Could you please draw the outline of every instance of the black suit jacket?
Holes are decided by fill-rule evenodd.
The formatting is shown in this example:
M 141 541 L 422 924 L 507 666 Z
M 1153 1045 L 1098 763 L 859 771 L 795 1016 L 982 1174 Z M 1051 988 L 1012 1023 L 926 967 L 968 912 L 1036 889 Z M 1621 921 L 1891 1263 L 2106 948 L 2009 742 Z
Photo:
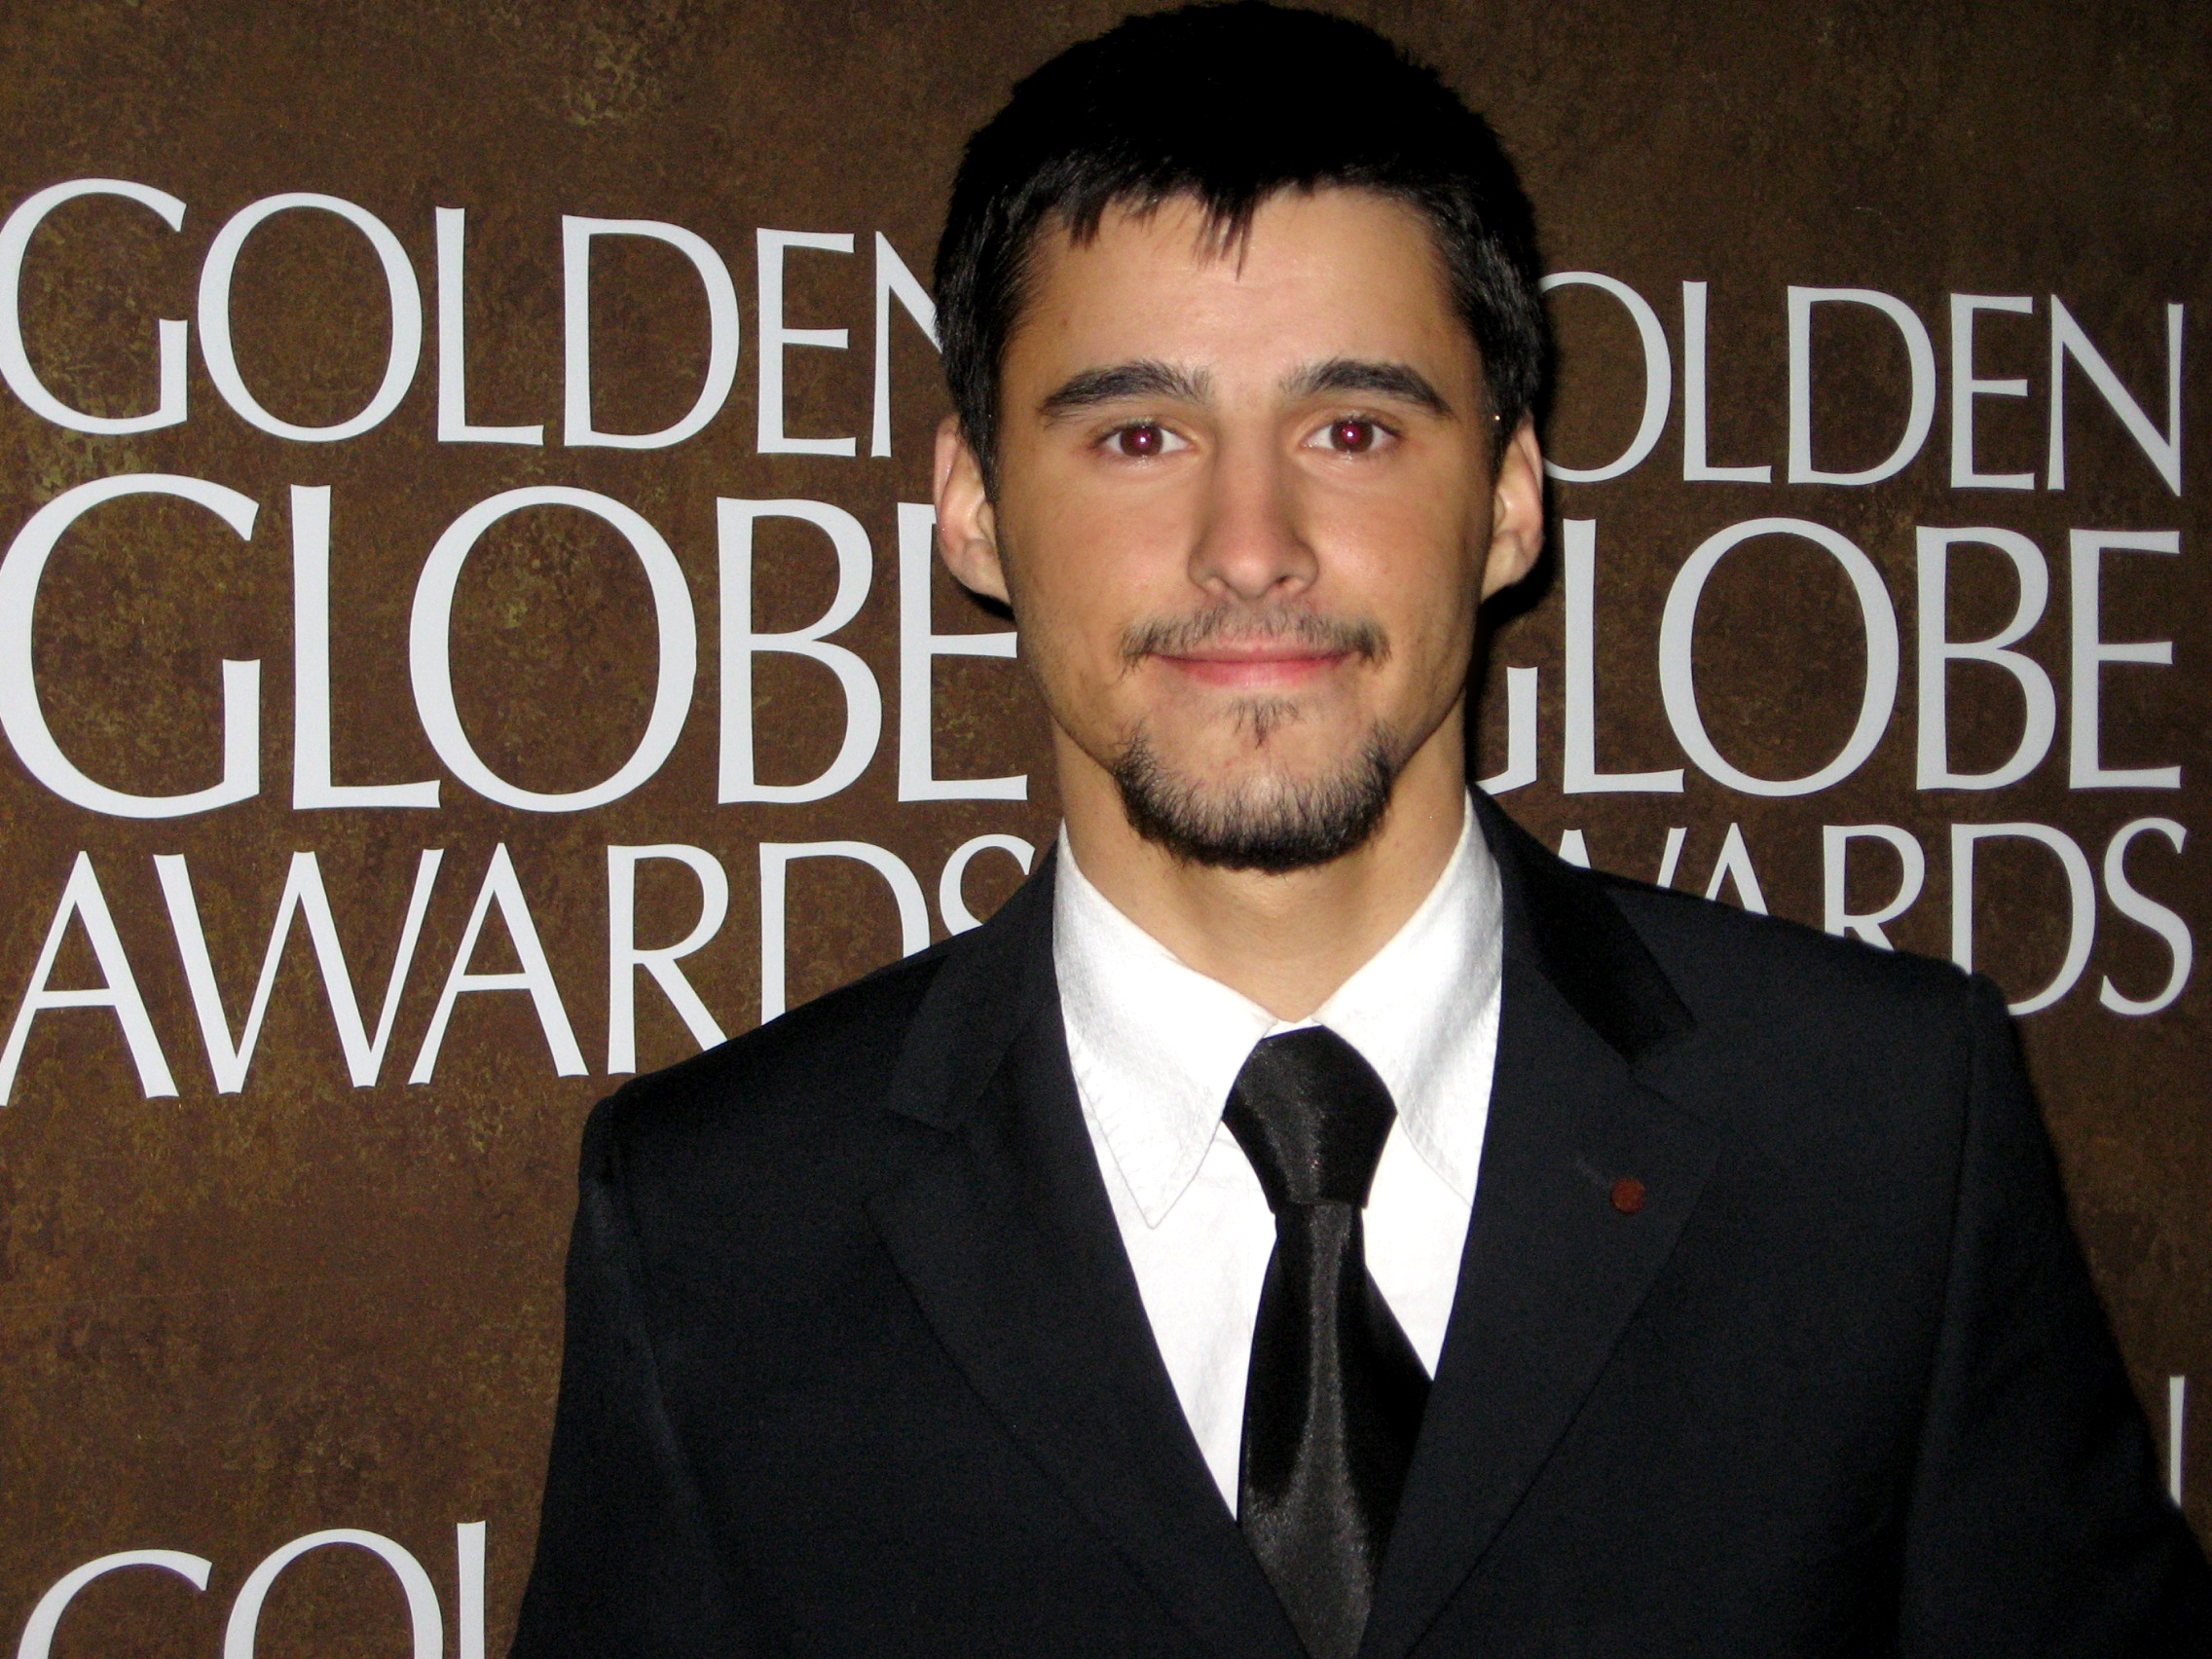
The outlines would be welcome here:
M 2052 1656 L 2212 1654 L 2212 1590 L 2201 1554 L 2157 1483 L 2154 1450 L 2084 1270 L 1999 994 L 1951 969 L 1564 866 L 1483 802 L 1483 825 L 1502 870 L 1506 913 L 1500 1053 L 1460 1283 L 1363 1656 Z M 1070 1655 L 1300 1659 L 1299 1643 L 1199 1456 L 1150 1334 L 1069 1074 L 1052 973 L 1050 864 L 987 924 L 614 1095 L 588 1124 L 569 1277 L 565 1363 L 538 1549 L 514 1652 L 521 1659 Z M 1613 1201 L 1622 1176 L 1642 1184 L 1641 1208 Z

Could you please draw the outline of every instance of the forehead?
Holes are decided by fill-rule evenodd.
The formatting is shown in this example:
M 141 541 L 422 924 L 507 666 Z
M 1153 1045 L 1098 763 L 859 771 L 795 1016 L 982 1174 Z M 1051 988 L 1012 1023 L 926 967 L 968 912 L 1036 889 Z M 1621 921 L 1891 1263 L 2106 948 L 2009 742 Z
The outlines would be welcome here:
M 1435 377 L 1459 382 L 1480 372 L 1473 341 L 1455 305 L 1434 233 L 1417 209 L 1382 193 L 1346 188 L 1277 192 L 1259 204 L 1244 235 L 1224 239 L 1194 198 L 1173 197 L 1148 212 L 1109 207 L 1092 238 L 1077 242 L 1061 225 L 1041 233 L 1018 327 L 1009 345 L 1005 369 L 1008 387 L 1088 367 L 1141 358 L 1207 369 L 1217 379 L 1271 377 L 1330 357 L 1407 361 Z

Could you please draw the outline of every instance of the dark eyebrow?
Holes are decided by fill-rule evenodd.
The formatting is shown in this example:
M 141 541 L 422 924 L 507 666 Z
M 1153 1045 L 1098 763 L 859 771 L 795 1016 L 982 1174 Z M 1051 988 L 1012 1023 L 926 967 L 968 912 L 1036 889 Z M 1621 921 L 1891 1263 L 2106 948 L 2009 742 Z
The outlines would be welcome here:
M 1137 397 L 1159 397 L 1202 404 L 1210 394 L 1210 377 L 1202 371 L 1190 371 L 1156 360 L 1143 359 L 1081 371 L 1040 401 L 1038 413 L 1048 420 L 1065 417 L 1107 403 Z
M 1290 378 L 1285 388 L 1290 396 L 1303 398 L 1331 393 L 1360 392 L 1388 397 L 1416 405 L 1441 418 L 1452 418 L 1452 407 L 1426 377 L 1406 363 L 1334 358 L 1303 368 Z

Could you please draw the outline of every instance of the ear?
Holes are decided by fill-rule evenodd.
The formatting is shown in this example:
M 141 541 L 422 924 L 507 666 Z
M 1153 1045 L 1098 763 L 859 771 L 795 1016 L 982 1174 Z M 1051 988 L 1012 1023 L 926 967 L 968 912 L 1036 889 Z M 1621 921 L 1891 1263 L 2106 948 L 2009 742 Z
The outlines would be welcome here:
M 938 552 L 948 570 L 965 588 L 1005 604 L 1011 600 L 999 552 L 994 511 L 986 491 L 980 462 L 961 431 L 957 418 L 947 416 L 937 431 L 934 475 Z
M 1532 569 L 1542 549 L 1544 531 L 1544 478 L 1542 458 L 1531 420 L 1525 416 L 1499 456 L 1493 482 L 1491 539 L 1485 562 L 1481 595 L 1486 599 L 1524 578 Z

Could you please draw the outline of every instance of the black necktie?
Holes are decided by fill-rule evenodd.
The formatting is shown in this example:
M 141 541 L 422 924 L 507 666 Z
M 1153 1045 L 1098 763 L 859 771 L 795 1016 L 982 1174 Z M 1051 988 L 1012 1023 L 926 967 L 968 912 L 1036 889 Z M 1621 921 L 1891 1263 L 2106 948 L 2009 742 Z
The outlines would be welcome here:
M 1358 1647 L 1425 1404 L 1429 1379 L 1366 1270 L 1361 1213 L 1395 1111 L 1386 1087 L 1351 1046 L 1325 1028 L 1311 1027 L 1269 1038 L 1254 1049 L 1232 1088 L 1224 1118 L 1259 1177 L 1276 1221 L 1277 1237 L 1260 1299 L 1248 1377 L 1240 1459 L 1239 1523 L 1312 1659 L 1349 1659 Z

